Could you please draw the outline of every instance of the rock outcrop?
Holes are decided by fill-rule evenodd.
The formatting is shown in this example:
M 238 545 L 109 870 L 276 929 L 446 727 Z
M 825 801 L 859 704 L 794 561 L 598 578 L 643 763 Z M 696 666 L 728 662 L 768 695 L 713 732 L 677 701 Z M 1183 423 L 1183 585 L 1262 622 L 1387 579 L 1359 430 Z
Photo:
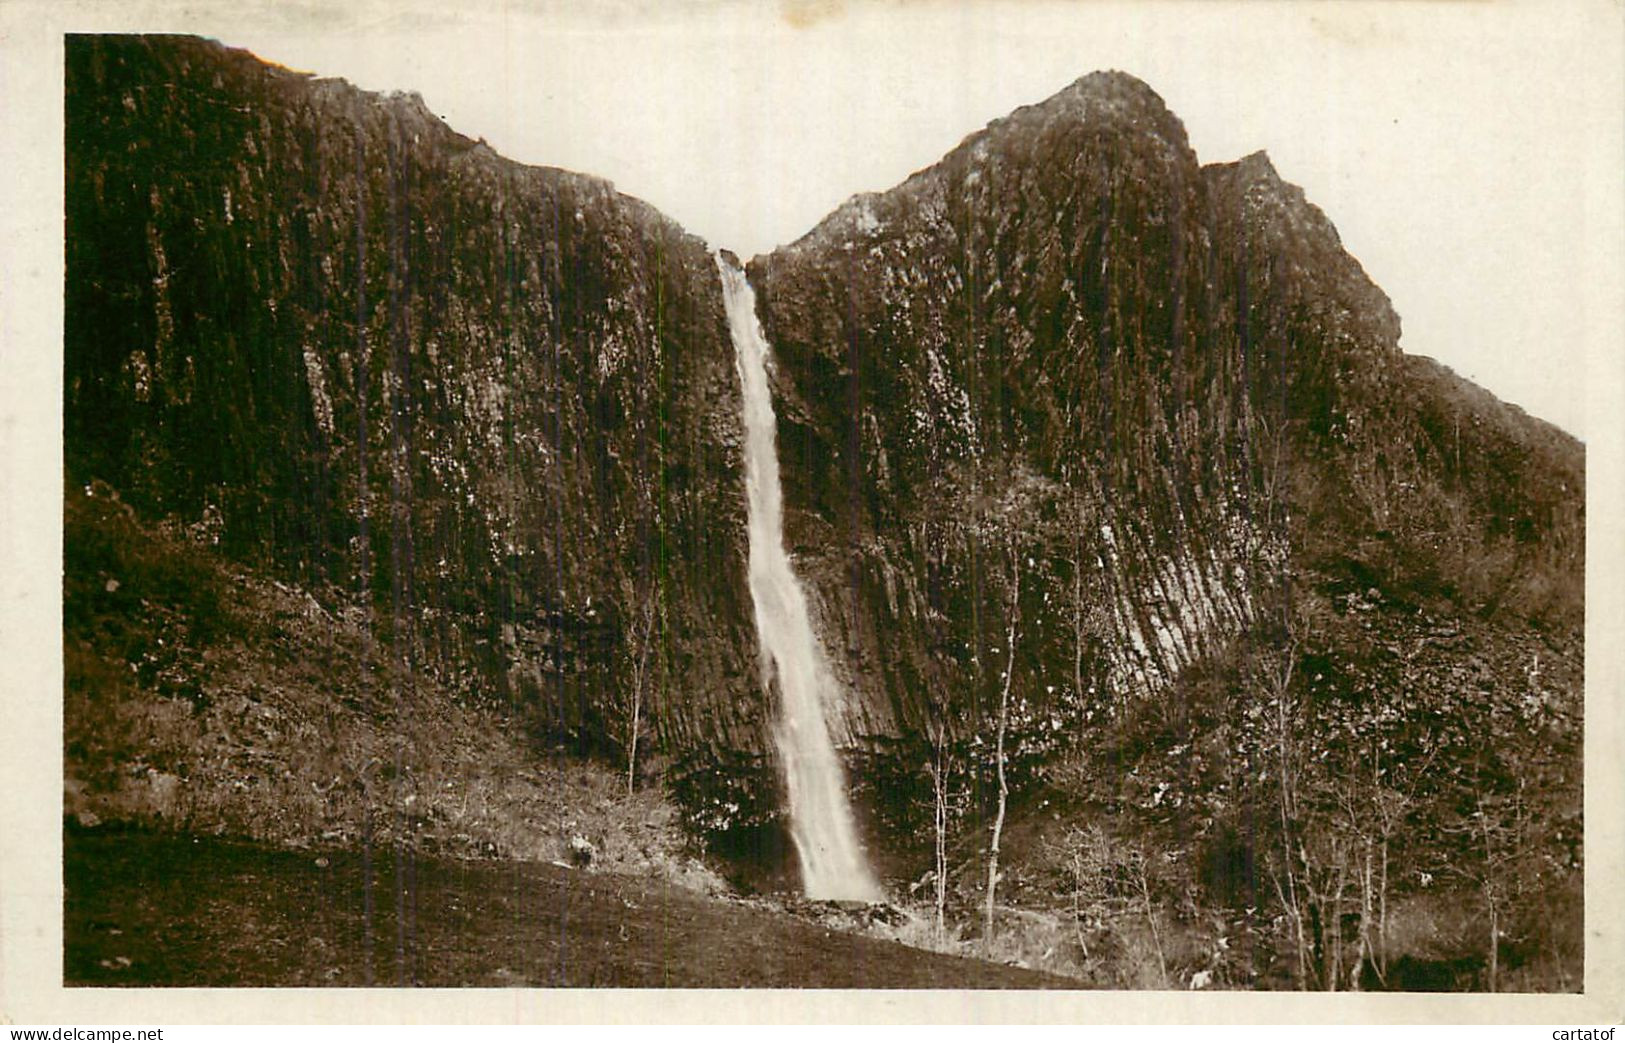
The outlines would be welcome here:
M 775 347 L 791 541 L 816 592 L 823 633 L 854 694 L 844 720 L 852 744 L 876 752 L 902 744 L 915 762 L 940 730 L 984 746 L 1006 671 L 1014 669 L 1016 749 L 1040 763 L 1123 704 L 1171 698 L 1184 672 L 1285 610 L 1356 573 L 1387 587 L 1425 586 L 1462 611 L 1507 602 L 1512 615 L 1546 613 L 1553 600 L 1515 604 L 1523 584 L 1566 586 L 1558 612 L 1573 637 L 1583 557 L 1583 453 L 1577 442 L 1398 350 L 1399 319 L 1322 214 L 1259 153 L 1232 164 L 1199 167 L 1178 121 L 1147 86 L 1127 75 L 1105 72 L 994 123 L 892 191 L 853 198 L 800 241 L 751 263 L 766 330 Z M 1496 575 L 1468 576 L 1485 555 L 1497 557 Z

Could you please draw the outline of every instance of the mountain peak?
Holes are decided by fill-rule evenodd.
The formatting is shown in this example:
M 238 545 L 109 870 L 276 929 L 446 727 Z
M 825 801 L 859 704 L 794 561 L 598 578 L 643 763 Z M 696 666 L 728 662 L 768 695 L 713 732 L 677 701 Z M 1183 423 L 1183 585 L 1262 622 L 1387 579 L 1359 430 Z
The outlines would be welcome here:
M 811 230 L 782 249 L 804 250 L 826 241 L 850 246 L 883 231 L 901 209 L 920 206 L 941 211 L 943 193 L 996 183 L 1010 171 L 1025 170 L 1030 177 L 1070 179 L 1073 189 L 1083 190 L 1077 157 L 1091 153 L 1112 157 L 1107 164 L 1159 181 L 1194 178 L 1198 169 L 1181 120 L 1169 110 L 1160 95 L 1140 78 L 1119 69 L 1089 72 L 1042 101 L 1017 108 L 971 134 L 940 159 L 888 190 L 854 194 Z M 985 170 L 1003 171 L 985 178 Z
M 1212 176 L 1237 186 L 1251 186 L 1260 184 L 1290 188 L 1297 188 L 1283 180 L 1267 152 L 1261 149 L 1233 161 L 1209 163 L 1203 167 Z
M 1121 70 L 1111 69 L 1093 71 L 1080 77 L 1061 93 L 1073 92 L 1088 96 L 1111 99 L 1132 100 L 1142 103 L 1153 102 L 1159 107 L 1165 107 L 1163 100 L 1146 82 L 1130 73 Z
M 1019 119 L 1023 114 L 1044 113 L 1065 113 L 1089 121 L 1105 120 L 1112 121 L 1121 120 L 1133 125 L 1146 125 L 1164 136 L 1185 140 L 1183 126 L 1167 107 L 1161 96 L 1143 80 L 1122 70 L 1100 70 L 1085 74 L 1043 102 L 1016 110 L 1011 117 Z
M 1266 150 L 1260 149 L 1240 159 L 1236 164 L 1238 170 L 1248 180 L 1258 180 L 1281 181 L 1280 177 Z

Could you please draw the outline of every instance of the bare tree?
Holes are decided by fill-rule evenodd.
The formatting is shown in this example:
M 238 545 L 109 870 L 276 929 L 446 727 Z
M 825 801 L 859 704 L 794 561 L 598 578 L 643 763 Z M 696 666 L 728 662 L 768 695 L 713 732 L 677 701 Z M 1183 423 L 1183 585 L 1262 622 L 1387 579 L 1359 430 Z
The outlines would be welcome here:
M 1158 960 L 1159 970 L 1163 987 L 1168 987 L 1168 971 L 1166 958 L 1162 944 L 1158 920 L 1150 889 L 1149 858 L 1137 847 L 1130 850 L 1128 865 L 1133 875 L 1133 881 L 1140 898 Z
M 1403 791 L 1392 785 L 1395 765 L 1384 766 L 1380 752 L 1372 750 L 1368 757 L 1371 771 L 1368 792 L 1359 792 L 1359 783 L 1354 773 L 1348 773 L 1340 801 L 1349 829 L 1362 839 L 1360 956 L 1350 977 L 1357 989 L 1364 966 L 1370 966 L 1378 982 L 1387 983 L 1389 936 L 1388 898 L 1391 844 L 1415 802 L 1417 790 L 1437 755 L 1438 747 L 1430 742 L 1429 754 L 1419 767 L 1407 769 L 1411 784 Z
M 1021 574 L 1019 552 L 1012 547 L 1010 555 L 1011 573 L 1007 635 L 1007 666 L 1004 674 L 996 729 L 995 760 L 997 783 L 997 809 L 989 847 L 987 889 L 984 935 L 984 944 L 990 951 L 994 938 L 994 919 L 1000 847 L 1007 807 L 1008 791 L 1005 745 L 1008 727 L 1010 695 L 1014 670 L 1015 646 L 1018 630 Z
M 1513 794 L 1488 793 L 1481 780 L 1475 782 L 1473 790 L 1474 809 L 1468 820 L 1446 831 L 1464 836 L 1481 848 L 1482 864 L 1476 873 L 1467 865 L 1452 867 L 1462 877 L 1477 886 L 1484 901 L 1488 927 L 1486 956 L 1487 992 L 1499 991 L 1500 960 L 1499 955 L 1503 917 L 1510 900 L 1515 897 L 1516 879 L 1512 871 L 1521 854 L 1527 832 L 1527 807 L 1521 778 Z
M 1086 569 L 1085 556 L 1088 545 L 1083 536 L 1089 527 L 1089 502 L 1080 480 L 1073 475 L 1071 467 L 1063 468 L 1062 482 L 1072 490 L 1070 496 L 1071 516 L 1066 523 L 1071 535 L 1073 660 L 1072 669 L 1075 696 L 1081 702 L 1086 697 L 1083 669 L 1086 642 L 1101 610 L 1099 606 L 1086 604 L 1083 578 Z
M 1267 667 L 1264 677 L 1268 696 L 1274 707 L 1274 734 L 1272 738 L 1277 756 L 1277 800 L 1281 834 L 1283 880 L 1272 872 L 1271 877 L 1282 906 L 1287 910 L 1294 927 L 1296 961 L 1300 986 L 1306 985 L 1309 980 L 1309 949 L 1300 897 L 1300 882 L 1294 867 L 1295 860 L 1303 856 L 1301 844 L 1295 844 L 1296 805 L 1293 720 L 1295 709 L 1291 691 L 1291 684 L 1296 658 L 1296 641 L 1290 639 L 1286 646 Z
M 1085 928 L 1124 934 L 1128 920 L 1143 917 L 1157 963 L 1155 987 L 1169 987 L 1168 963 L 1162 940 L 1162 929 L 1154 894 L 1154 863 L 1140 845 L 1112 839 L 1097 825 L 1072 828 L 1059 844 L 1070 865 L 1073 932 L 1084 960 L 1091 959 Z M 1121 960 L 1124 983 L 1142 980 L 1140 960 L 1131 956 Z
M 1488 916 L 1488 992 L 1498 992 L 1500 915 L 1501 897 L 1497 870 L 1499 862 L 1503 856 L 1498 839 L 1499 828 L 1492 828 L 1491 817 L 1486 807 L 1482 791 L 1475 794 L 1476 812 L 1484 853 L 1484 869 L 1480 883 L 1481 891 L 1485 899 Z
M 632 684 L 625 746 L 627 753 L 627 792 L 630 797 L 635 790 L 637 757 L 639 736 L 650 655 L 655 627 L 656 599 L 651 588 L 643 596 L 640 616 L 635 618 L 628 639 L 627 653 L 631 660 Z
M 938 943 L 946 936 L 945 913 L 948 877 L 947 842 L 950 806 L 948 789 L 951 764 L 948 748 L 946 724 L 938 723 L 932 731 L 933 754 L 928 769 L 932 779 L 933 797 L 933 820 L 935 845 L 934 882 L 934 922 Z

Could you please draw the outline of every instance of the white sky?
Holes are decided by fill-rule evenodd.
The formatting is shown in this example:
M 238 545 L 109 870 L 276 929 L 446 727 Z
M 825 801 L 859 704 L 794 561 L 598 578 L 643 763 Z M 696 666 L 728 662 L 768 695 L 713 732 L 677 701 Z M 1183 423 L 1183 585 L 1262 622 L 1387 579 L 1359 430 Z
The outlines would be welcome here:
M 698 3 L 646 10 L 634 4 L 600 4 L 585 15 L 564 5 L 491 4 L 452 16 L 392 4 L 339 20 L 278 17 L 221 26 L 220 38 L 292 67 L 344 77 L 366 88 L 414 88 L 455 128 L 516 159 L 598 174 L 657 206 L 691 230 L 746 257 L 792 240 L 854 192 L 884 189 L 941 156 L 967 134 L 1021 104 L 1037 102 L 1090 70 L 1119 67 L 1146 80 L 1181 118 L 1201 162 L 1232 160 L 1260 148 L 1333 219 L 1347 246 L 1391 296 L 1404 324 L 1405 350 L 1435 356 L 1500 395 L 1585 437 L 1585 237 L 1619 232 L 1590 218 L 1602 191 L 1617 210 L 1619 183 L 1595 185 L 1589 155 L 1619 122 L 1618 18 L 1585 5 L 1323 4 L 1313 9 L 1271 3 L 857 3 L 799 0 L 790 4 Z
M 1623 388 L 1614 368 L 1600 389 L 1593 360 L 1600 330 L 1619 353 L 1617 288 L 1595 286 L 1599 256 L 1618 278 L 1621 249 L 1621 8 L 1611 1 L 1474 3 L 1084 2 L 929 0 L 598 0 L 590 5 L 559 0 L 354 0 L 197 1 L 181 6 L 125 1 L 74 28 L 199 31 L 294 68 L 343 77 L 370 89 L 416 89 L 450 125 L 515 159 L 597 174 L 655 205 L 697 234 L 748 257 L 796 238 L 852 193 L 888 188 L 1012 107 L 1041 100 L 1090 70 L 1119 67 L 1147 81 L 1182 120 L 1201 162 L 1232 160 L 1260 148 L 1332 218 L 1348 248 L 1390 296 L 1403 321 L 1405 350 L 1434 356 L 1505 398 L 1586 438 L 1588 412 L 1612 414 Z

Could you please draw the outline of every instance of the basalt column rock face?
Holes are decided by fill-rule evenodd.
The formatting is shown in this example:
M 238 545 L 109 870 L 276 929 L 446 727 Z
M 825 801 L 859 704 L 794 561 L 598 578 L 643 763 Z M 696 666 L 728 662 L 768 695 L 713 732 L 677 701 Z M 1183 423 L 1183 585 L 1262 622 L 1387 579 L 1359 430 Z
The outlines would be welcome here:
M 1380 740 L 1391 763 L 1412 759 L 1470 796 L 1547 771 L 1564 815 L 1577 817 L 1584 511 L 1584 447 L 1399 345 L 1399 319 L 1323 215 L 1261 155 L 1203 168 L 1162 100 L 1132 76 L 1100 72 L 994 123 L 891 191 L 855 197 L 800 240 L 746 266 L 768 342 L 788 550 L 841 698 L 830 719 L 882 872 L 918 875 L 931 763 L 955 765 L 957 792 L 987 797 L 1000 705 L 1007 707 L 1006 761 L 1015 795 L 1133 775 L 1137 756 L 1192 765 L 1181 792 L 1080 798 L 1077 807 L 1213 807 L 1207 819 L 1162 823 L 1170 836 L 1194 836 L 1245 803 L 1228 785 L 1258 775 L 1260 662 L 1285 663 L 1315 758 Z M 419 670 L 526 723 L 548 742 L 619 753 L 638 697 L 694 829 L 710 834 L 772 822 L 782 805 L 749 593 L 740 392 L 716 263 L 704 243 L 600 179 L 512 163 L 447 128 L 414 96 L 376 96 L 188 37 L 72 37 L 67 40 L 65 450 L 70 498 L 109 487 L 137 514 L 360 616 L 406 677 Z M 1488 734 L 1508 752 L 1503 771 L 1478 755 Z M 975 825 L 974 796 L 953 811 L 959 836 Z M 1125 768 L 1095 769 L 1106 746 Z
M 66 79 L 67 210 L 66 449 L 69 495 L 100 479 L 145 517 L 184 527 L 243 563 L 364 605 L 375 633 L 406 664 L 455 682 L 467 694 L 504 704 L 544 734 L 598 747 L 624 733 L 635 658 L 645 661 L 645 707 L 673 751 L 759 751 L 765 743 L 747 587 L 739 393 L 715 264 L 704 244 L 649 207 L 588 176 L 515 164 L 446 128 L 415 95 L 376 95 L 264 64 L 247 54 L 190 37 L 69 37 Z
M 1014 661 L 1023 744 L 1070 733 L 1107 698 L 1148 697 L 1164 689 L 1188 662 L 1248 623 L 1257 577 L 1283 553 L 1279 528 L 1258 513 L 1247 468 L 1249 413 L 1233 322 L 1226 324 L 1211 273 L 1216 245 L 1205 180 L 1178 121 L 1146 86 L 1124 75 L 1097 74 L 976 134 L 937 164 L 883 195 L 856 197 L 802 240 L 754 263 L 766 328 L 780 359 L 781 431 L 792 541 L 817 579 L 825 634 L 842 659 L 854 692 L 846 727 L 853 738 L 980 728 Z M 1015 656 L 1005 647 L 1015 617 Z
M 1211 266 L 1216 331 L 1233 339 L 1248 368 L 1242 374 L 1252 405 L 1255 480 L 1286 504 L 1293 567 L 1315 581 L 1363 570 L 1482 618 L 1534 620 L 1555 633 L 1578 635 L 1584 572 L 1584 447 L 1575 438 L 1478 388 L 1428 358 L 1398 351 L 1399 323 L 1385 297 L 1343 249 L 1330 222 L 1260 154 L 1204 169 L 1216 249 Z
M 1583 562 L 1583 450 L 1576 441 L 1398 348 L 1400 320 L 1321 213 L 1259 153 L 1236 163 L 1200 168 L 1178 121 L 1147 86 L 1122 73 L 1089 75 L 1050 99 L 996 122 L 890 192 L 855 197 L 801 240 L 751 263 L 765 329 L 774 347 L 789 542 L 810 588 L 821 630 L 851 695 L 842 722 L 849 750 L 870 765 L 869 782 L 898 784 L 943 744 L 984 763 L 1007 678 L 1010 683 L 1010 766 L 1031 779 L 1146 701 L 1175 700 L 1188 670 L 1269 629 L 1281 647 L 1342 641 L 1317 613 L 1344 613 L 1348 591 L 1394 593 L 1397 629 L 1430 612 L 1546 626 L 1574 671 Z M 1324 654 L 1368 663 L 1375 651 L 1342 647 Z M 1445 693 L 1455 663 L 1426 683 Z

